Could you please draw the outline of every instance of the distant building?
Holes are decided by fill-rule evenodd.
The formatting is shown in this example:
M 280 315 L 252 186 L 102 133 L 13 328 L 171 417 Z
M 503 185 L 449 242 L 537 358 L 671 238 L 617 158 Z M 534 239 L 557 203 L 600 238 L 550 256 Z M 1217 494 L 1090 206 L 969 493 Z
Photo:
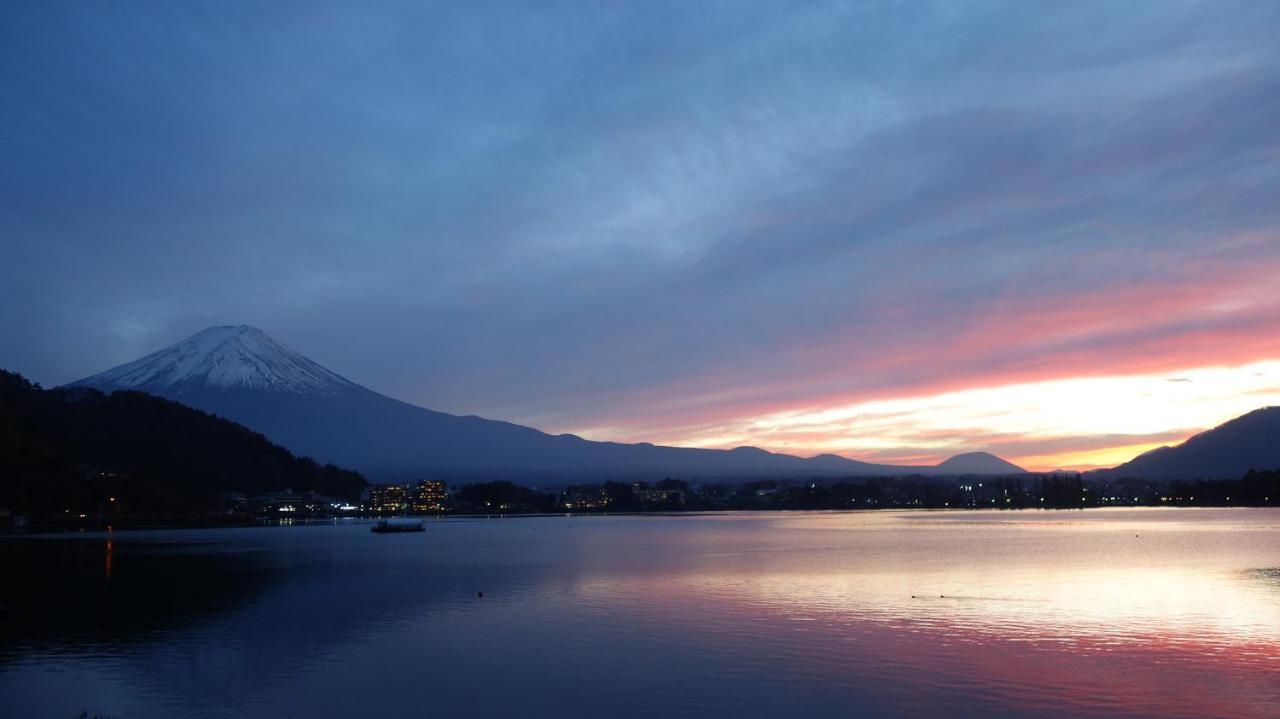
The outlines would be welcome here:
M 420 480 L 413 489 L 410 504 L 413 511 L 420 513 L 440 513 L 446 510 L 447 495 L 445 482 L 438 480 Z
M 294 494 L 291 489 L 280 492 L 265 493 L 246 498 L 244 505 L 237 505 L 260 513 L 291 513 L 300 512 L 304 497 Z
M 601 511 L 607 508 L 610 503 L 610 496 L 598 487 L 570 487 L 561 494 L 561 504 L 564 509 L 572 511 Z
M 300 494 L 287 489 L 280 492 L 273 492 L 251 495 L 241 492 L 230 492 L 225 497 L 229 505 L 236 511 L 268 516 L 285 516 L 293 518 L 308 516 L 329 516 L 338 511 L 349 511 L 356 508 L 334 498 L 325 496 L 313 491 Z
M 407 510 L 410 505 L 409 485 L 397 484 L 389 485 L 374 485 L 369 488 L 369 503 L 372 510 L 378 512 L 401 512 Z
M 676 488 L 650 487 L 641 483 L 634 483 L 632 488 L 637 500 L 643 505 L 648 505 L 664 507 L 675 506 L 684 506 L 687 493 L 682 489 Z

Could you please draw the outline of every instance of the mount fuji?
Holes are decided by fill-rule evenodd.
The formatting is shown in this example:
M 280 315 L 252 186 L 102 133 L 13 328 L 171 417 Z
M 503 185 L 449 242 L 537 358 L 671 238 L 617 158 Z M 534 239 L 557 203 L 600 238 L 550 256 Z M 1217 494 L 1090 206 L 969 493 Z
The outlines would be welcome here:
M 934 467 L 906 467 L 865 463 L 830 454 L 804 458 L 747 447 L 719 450 L 589 441 L 570 434 L 551 435 L 532 428 L 501 421 L 437 412 L 383 396 L 340 376 L 292 350 L 255 327 L 243 326 L 211 327 L 156 353 L 72 383 L 105 391 L 135 390 L 157 395 L 236 421 L 297 453 L 357 470 L 374 481 L 401 481 L 422 477 L 456 480 L 495 479 L 565 481 L 593 479 L 700 478 L 821 477 L 918 474 L 1014 474 L 1024 470 L 990 455 L 966 455 Z
M 165 396 L 175 396 L 206 391 L 255 391 L 336 396 L 362 388 L 284 346 L 261 330 L 250 326 L 224 326 L 209 328 L 167 348 L 72 384 L 112 390 L 132 389 Z

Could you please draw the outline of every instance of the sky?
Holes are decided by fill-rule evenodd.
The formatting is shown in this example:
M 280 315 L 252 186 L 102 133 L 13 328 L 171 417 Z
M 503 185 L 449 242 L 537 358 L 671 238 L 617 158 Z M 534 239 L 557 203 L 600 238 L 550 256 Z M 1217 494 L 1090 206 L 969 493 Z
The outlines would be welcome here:
M 0 10 L 0 366 L 53 386 L 126 362 L 215 324 L 252 324 L 335 371 L 380 392 L 437 410 L 505 419 L 590 438 L 720 447 L 748 444 L 802 454 L 832 452 L 871 461 L 932 462 L 961 451 L 992 451 L 1032 469 L 1105 467 L 1280 399 L 1280 4 L 1268 2 L 1037 3 L 465 2 L 16 2 Z

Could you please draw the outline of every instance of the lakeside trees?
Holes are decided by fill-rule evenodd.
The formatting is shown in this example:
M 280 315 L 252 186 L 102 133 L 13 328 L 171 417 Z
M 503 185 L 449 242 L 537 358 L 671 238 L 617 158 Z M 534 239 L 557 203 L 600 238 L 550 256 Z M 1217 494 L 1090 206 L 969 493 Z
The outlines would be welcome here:
M 1280 470 L 1254 471 L 1237 480 L 1170 482 L 1139 480 L 1091 480 L 1075 472 L 1033 476 L 941 479 L 932 477 L 863 478 L 834 481 L 761 480 L 739 484 L 695 484 L 671 478 L 655 483 L 610 481 L 543 491 L 503 482 L 471 484 L 455 489 L 448 513 L 544 513 L 548 512 L 611 513 L 670 511 L 897 509 L 1077 509 L 1113 506 L 1280 506 Z
M 14 373 L 0 371 L 0 510 L 31 516 L 84 515 L 123 519 L 133 516 L 204 512 L 220 509 L 228 492 L 258 493 L 289 490 L 357 500 L 366 483 L 358 473 L 297 456 L 242 426 L 171 401 L 138 392 L 116 392 L 108 396 L 95 390 L 44 390 Z

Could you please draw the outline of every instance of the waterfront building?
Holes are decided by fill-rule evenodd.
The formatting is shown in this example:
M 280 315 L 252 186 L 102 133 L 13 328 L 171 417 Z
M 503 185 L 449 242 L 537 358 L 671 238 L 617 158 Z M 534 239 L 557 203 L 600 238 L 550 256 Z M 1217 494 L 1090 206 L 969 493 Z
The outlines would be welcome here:
M 409 508 L 410 501 L 409 486 L 404 484 L 390 484 L 388 485 L 372 485 L 369 489 L 369 505 L 372 510 L 378 512 L 403 512 Z
M 571 487 L 561 494 L 561 504 L 564 509 L 572 511 L 603 511 L 610 505 L 610 496 L 599 487 L 591 486 Z
M 445 511 L 447 498 L 446 483 L 440 480 L 424 480 L 419 481 L 413 489 L 412 496 L 410 502 L 412 510 L 418 513 L 440 513 Z

